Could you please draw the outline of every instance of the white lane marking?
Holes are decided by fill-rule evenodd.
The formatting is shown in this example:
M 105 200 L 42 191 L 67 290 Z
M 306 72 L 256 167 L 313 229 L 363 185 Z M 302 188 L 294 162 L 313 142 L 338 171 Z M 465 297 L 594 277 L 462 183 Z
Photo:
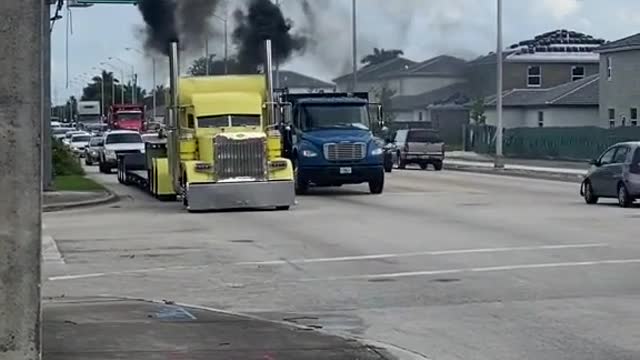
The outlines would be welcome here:
M 45 263 L 52 263 L 65 264 L 65 261 L 53 237 L 48 235 L 41 235 L 42 243 L 42 249 L 41 253 L 42 259 Z
M 143 273 L 147 273 L 168 271 L 177 270 L 190 270 L 209 267 L 204 265 L 202 266 L 185 266 L 163 267 L 142 269 L 130 270 L 119 271 L 113 272 L 105 272 L 89 273 L 72 275 L 56 276 L 49 277 L 48 280 L 51 281 L 74 280 L 100 277 L 132 274 Z
M 336 262 L 357 261 L 396 258 L 424 256 L 436 256 L 461 254 L 486 253 L 529 251 L 556 250 L 603 247 L 607 247 L 608 243 L 588 243 L 584 244 L 575 244 L 553 245 L 535 246 L 513 247 L 485 248 L 452 250 L 428 251 L 401 253 L 394 253 L 367 255 L 320 258 L 295 259 L 289 260 L 254 261 L 248 262 L 239 262 L 235 265 L 274 265 L 320 263 Z
M 576 262 L 545 263 L 499 266 L 489 267 L 467 268 L 452 269 L 425 271 L 406 272 L 375 274 L 371 274 L 347 276 L 339 276 L 323 278 L 308 278 L 298 280 L 302 282 L 333 281 L 346 280 L 359 280 L 396 278 L 437 275 L 450 274 L 473 273 L 524 270 L 552 268 L 582 267 L 586 266 L 611 265 L 640 264 L 640 259 L 617 259 L 613 260 L 601 260 Z

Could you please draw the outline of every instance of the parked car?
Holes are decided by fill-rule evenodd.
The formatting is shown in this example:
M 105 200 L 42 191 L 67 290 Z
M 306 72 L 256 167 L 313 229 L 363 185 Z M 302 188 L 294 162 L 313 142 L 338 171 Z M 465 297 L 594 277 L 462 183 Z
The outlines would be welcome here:
M 111 170 L 117 167 L 118 156 L 122 154 L 133 153 L 145 153 L 145 145 L 141 136 L 138 132 L 127 130 L 116 130 L 112 131 L 106 132 L 104 136 L 104 145 L 99 157 L 99 170 L 103 173 L 111 173 Z
M 85 152 L 85 148 L 89 145 L 89 142 L 91 138 L 91 134 L 77 134 L 73 135 L 69 141 L 69 145 L 73 153 L 79 157 L 83 157 Z
M 602 153 L 598 158 L 589 162 L 592 166 L 582 183 L 580 192 L 587 204 L 594 204 L 598 202 L 599 198 L 617 198 L 618 202 L 621 207 L 629 207 L 636 199 L 640 198 L 640 141 L 636 142 L 628 142 L 615 144 Z
M 90 166 L 99 161 L 99 157 L 104 145 L 104 138 L 99 136 L 97 137 L 92 137 L 88 145 L 85 149 L 85 165 Z
M 393 161 L 398 169 L 403 169 L 409 164 L 418 164 L 422 169 L 426 169 L 429 164 L 433 165 L 436 171 L 442 170 L 445 156 L 445 144 L 437 130 L 429 129 L 401 129 L 396 132 L 394 143 Z

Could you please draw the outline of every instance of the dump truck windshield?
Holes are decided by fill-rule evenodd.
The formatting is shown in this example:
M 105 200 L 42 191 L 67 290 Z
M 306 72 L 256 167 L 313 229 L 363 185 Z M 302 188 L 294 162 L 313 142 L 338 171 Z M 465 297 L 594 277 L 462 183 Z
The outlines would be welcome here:
M 235 126 L 260 126 L 260 116 L 256 115 L 220 115 L 216 116 L 210 116 L 198 117 L 198 127 L 201 128 L 232 127 Z
M 303 130 L 308 130 L 334 128 L 353 128 L 357 129 L 368 130 L 370 125 L 368 110 L 367 106 L 363 104 L 353 104 L 337 105 L 333 103 L 325 105 L 303 105 L 301 112 L 301 125 Z
M 119 112 L 117 113 L 116 114 L 116 118 L 120 120 L 137 120 L 141 118 L 143 113 L 139 112 Z

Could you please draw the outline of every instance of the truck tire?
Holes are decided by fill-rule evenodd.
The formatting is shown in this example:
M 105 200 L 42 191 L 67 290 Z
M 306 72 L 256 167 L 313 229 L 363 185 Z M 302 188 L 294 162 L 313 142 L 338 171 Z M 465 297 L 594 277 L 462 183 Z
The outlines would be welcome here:
M 294 174 L 295 190 L 296 195 L 303 195 L 307 193 L 309 189 L 309 184 L 299 173 L 297 165 L 294 170 Z
M 103 163 L 101 161 L 99 164 L 99 172 L 102 173 L 106 173 L 106 171 Z
M 406 162 L 401 158 L 401 154 L 399 152 L 397 155 L 397 168 L 400 169 L 405 169 L 406 167 Z
M 376 178 L 369 181 L 368 186 L 369 184 L 369 189 L 371 194 L 382 194 L 384 189 L 384 173 L 380 173 L 382 174 L 376 177 Z
M 422 170 L 426 170 L 428 166 L 428 163 L 424 162 L 422 162 L 420 163 L 420 167 Z
M 443 162 L 441 161 L 437 161 L 433 163 L 434 167 L 436 171 L 441 171 L 443 168 Z

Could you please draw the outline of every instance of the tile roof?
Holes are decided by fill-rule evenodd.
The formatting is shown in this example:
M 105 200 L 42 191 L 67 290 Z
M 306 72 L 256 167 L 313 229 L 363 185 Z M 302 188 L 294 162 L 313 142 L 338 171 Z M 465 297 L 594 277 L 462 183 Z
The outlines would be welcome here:
M 384 78 L 404 76 L 463 76 L 467 65 L 465 60 L 455 57 L 447 55 L 438 56 L 397 71 L 387 73 L 381 76 Z
M 459 83 L 423 93 L 417 95 L 405 96 L 396 96 L 391 99 L 391 110 L 395 111 L 410 110 L 425 108 L 430 105 L 438 104 L 453 103 L 462 104 L 469 101 L 468 95 L 468 84 L 464 83 Z
M 577 81 L 570 82 L 554 87 L 546 89 L 515 89 L 507 91 L 503 95 L 503 106 L 509 107 L 548 106 L 597 106 L 599 103 L 599 75 L 596 74 Z M 486 99 L 485 104 L 488 106 L 495 106 L 497 97 L 493 96 Z
M 410 67 L 416 64 L 414 61 L 401 57 L 397 57 L 375 65 L 368 65 L 359 69 L 356 73 L 359 81 L 376 80 L 387 73 L 402 70 Z M 335 82 L 348 81 L 352 77 L 352 73 L 349 73 L 332 80 Z
M 327 82 L 305 75 L 293 71 L 283 70 L 279 70 L 279 83 L 280 87 L 295 88 L 334 88 L 335 84 Z
M 622 39 L 606 43 L 595 50 L 598 52 L 607 52 L 618 51 L 623 49 L 634 48 L 640 48 L 640 33 L 632 35 Z

